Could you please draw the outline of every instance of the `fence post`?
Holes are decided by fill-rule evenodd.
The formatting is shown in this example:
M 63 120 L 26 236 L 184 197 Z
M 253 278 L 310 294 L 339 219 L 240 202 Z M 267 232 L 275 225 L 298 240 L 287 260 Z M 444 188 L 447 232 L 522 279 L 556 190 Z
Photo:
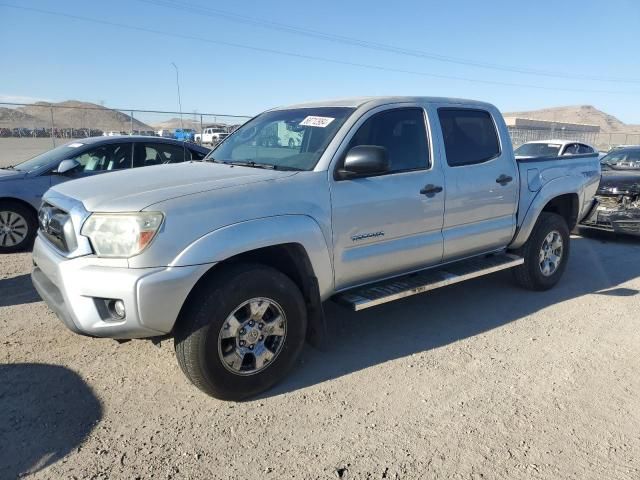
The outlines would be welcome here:
M 201 113 L 200 115 L 200 144 L 201 146 L 204 142 L 203 141 L 203 134 L 204 136 L 203 129 L 203 117 Z
M 133 111 L 130 111 L 130 135 L 133 135 Z
M 51 126 L 51 137 L 53 146 L 55 149 L 56 145 L 54 131 L 54 117 L 53 108 L 54 107 L 50 106 Z

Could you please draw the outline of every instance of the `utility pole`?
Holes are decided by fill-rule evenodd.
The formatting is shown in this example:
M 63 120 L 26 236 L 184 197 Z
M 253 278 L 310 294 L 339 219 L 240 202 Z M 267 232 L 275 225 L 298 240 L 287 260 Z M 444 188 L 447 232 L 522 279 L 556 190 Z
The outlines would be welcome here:
M 180 120 L 181 129 L 184 131 L 183 119 L 181 101 L 180 89 L 179 78 L 179 71 L 177 65 L 173 62 L 171 62 L 171 64 L 174 68 L 176 72 L 176 81 L 177 89 L 178 101 Z

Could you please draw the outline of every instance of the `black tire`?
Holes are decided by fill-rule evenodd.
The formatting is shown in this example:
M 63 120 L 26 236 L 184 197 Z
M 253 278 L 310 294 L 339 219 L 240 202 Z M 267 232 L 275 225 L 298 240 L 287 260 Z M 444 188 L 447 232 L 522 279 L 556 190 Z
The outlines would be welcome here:
M 202 391 L 214 397 L 224 400 L 241 400 L 267 390 L 283 378 L 294 364 L 303 346 L 306 333 L 307 317 L 304 299 L 295 283 L 287 276 L 275 269 L 257 264 L 238 264 L 224 267 L 200 284 L 190 296 L 176 324 L 174 342 L 178 363 L 189 380 Z M 271 363 L 256 373 L 248 375 L 237 374 L 229 370 L 220 357 L 219 350 L 219 336 L 223 327 L 227 328 L 227 317 L 246 301 L 257 298 L 265 298 L 276 302 L 286 316 L 286 334 L 282 340 L 283 344 Z
M 0 200 L 0 254 L 12 253 L 31 249 L 37 233 L 38 223 L 36 213 L 34 209 L 21 203 L 9 200 Z M 5 233 L 4 226 L 5 222 L 10 224 L 16 222 L 20 216 L 25 222 L 19 222 L 21 227 L 24 225 L 24 228 L 20 228 L 14 225 L 15 230 L 9 233 Z M 21 235 L 25 236 L 16 243 L 15 242 Z
M 538 219 L 530 236 L 525 244 L 513 252 L 525 258 L 524 264 L 512 269 L 515 282 L 524 288 L 539 291 L 548 290 L 557 284 L 565 271 L 570 251 L 570 236 L 568 227 L 564 218 L 559 215 L 548 212 L 543 212 Z M 540 264 L 539 256 L 546 238 L 550 233 L 555 231 L 559 233 L 562 240 L 562 253 L 559 264 L 553 273 L 547 276 L 543 274 Z

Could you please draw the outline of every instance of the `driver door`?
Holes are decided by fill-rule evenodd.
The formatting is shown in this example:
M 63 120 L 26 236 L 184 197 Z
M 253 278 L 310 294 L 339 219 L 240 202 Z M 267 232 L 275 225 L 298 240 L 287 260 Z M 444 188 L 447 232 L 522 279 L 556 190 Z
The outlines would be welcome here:
M 444 178 L 441 168 L 433 159 L 426 124 L 426 111 L 417 106 L 391 108 L 383 107 L 360 121 L 355 132 L 335 168 L 340 168 L 349 149 L 361 145 L 373 145 L 383 147 L 387 150 L 390 168 L 385 174 L 351 179 L 334 179 L 331 188 L 335 278 L 336 289 L 342 289 L 423 268 L 440 262 L 443 254 Z

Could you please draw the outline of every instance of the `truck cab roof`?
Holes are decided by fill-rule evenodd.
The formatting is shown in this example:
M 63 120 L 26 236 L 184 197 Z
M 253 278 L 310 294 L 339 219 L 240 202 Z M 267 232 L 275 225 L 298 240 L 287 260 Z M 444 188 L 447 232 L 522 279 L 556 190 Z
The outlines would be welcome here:
M 383 105 L 397 103 L 446 103 L 470 105 L 474 105 L 480 108 L 488 108 L 493 106 L 489 103 L 466 99 L 443 97 L 415 96 L 371 96 L 367 97 L 352 97 L 339 99 L 309 102 L 277 107 L 272 110 L 280 110 L 298 108 L 338 107 L 344 107 L 357 108 L 362 107 L 373 108 Z

